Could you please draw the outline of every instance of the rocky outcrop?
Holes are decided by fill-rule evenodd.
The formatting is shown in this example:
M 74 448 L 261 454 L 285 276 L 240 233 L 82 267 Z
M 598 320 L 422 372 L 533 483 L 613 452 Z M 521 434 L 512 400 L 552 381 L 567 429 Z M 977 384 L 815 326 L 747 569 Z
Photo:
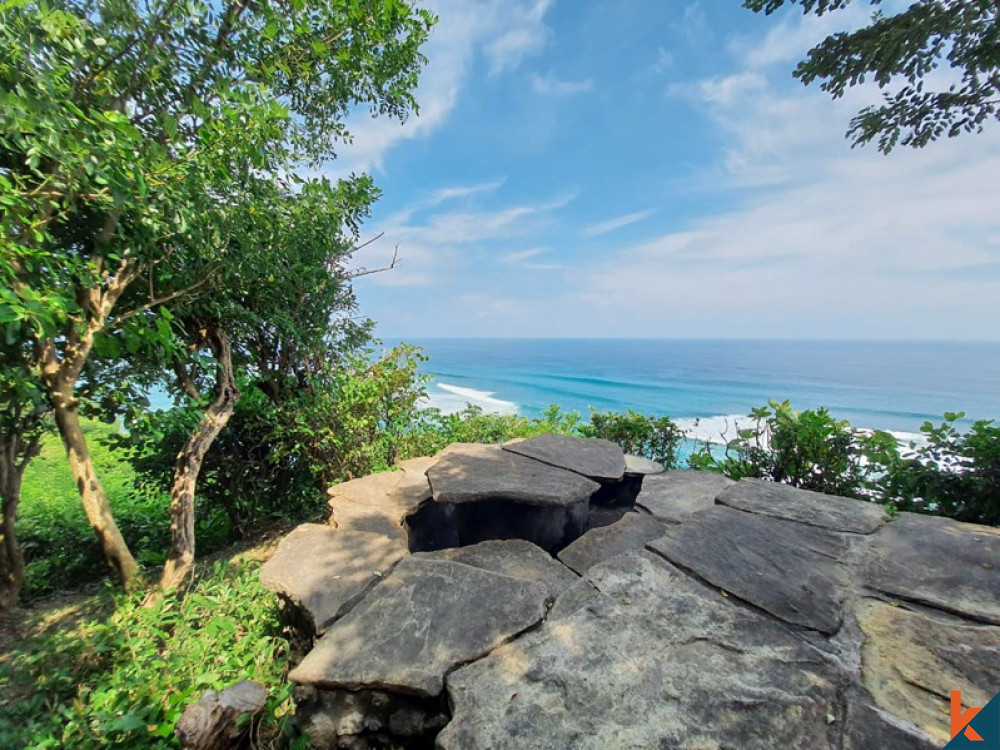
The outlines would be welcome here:
M 549 438 L 503 446 L 453 446 L 441 455 L 331 489 L 332 526 L 305 525 L 287 537 L 261 577 L 319 630 L 313 649 L 289 675 L 296 684 L 297 718 L 315 748 L 515 748 L 702 747 L 930 750 L 949 740 L 949 691 L 961 689 L 965 708 L 981 706 L 1000 690 L 1000 535 L 996 530 L 906 513 L 890 520 L 879 506 L 757 481 L 734 482 L 715 475 L 682 471 L 642 474 L 606 446 Z

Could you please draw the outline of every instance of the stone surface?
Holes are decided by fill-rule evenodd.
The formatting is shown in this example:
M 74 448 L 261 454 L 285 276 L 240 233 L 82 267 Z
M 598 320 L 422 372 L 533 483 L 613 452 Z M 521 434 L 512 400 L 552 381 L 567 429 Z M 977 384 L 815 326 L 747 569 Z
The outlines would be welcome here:
M 553 601 L 569 587 L 580 581 L 579 577 L 563 564 L 535 545 L 523 540 L 507 540 L 503 541 L 488 541 L 470 546 L 417 554 L 416 558 L 449 561 L 459 563 L 524 580 L 537 582 L 546 587 L 548 600 Z
M 839 748 L 840 725 L 828 723 L 827 716 L 837 714 L 839 671 L 781 625 L 725 599 L 669 565 L 642 552 L 617 557 L 591 570 L 588 578 L 600 593 L 593 601 L 561 618 L 551 618 L 540 628 L 449 675 L 447 685 L 455 716 L 438 737 L 438 746 L 444 750 L 517 749 L 550 750 L 624 748 L 742 748 Z
M 572 506 L 586 500 L 600 488 L 598 484 L 572 472 L 551 466 L 504 449 L 499 446 L 475 445 L 450 446 L 428 471 L 427 475 L 436 501 L 459 504 L 499 499 L 527 504 L 547 506 Z
M 833 496 L 794 488 L 789 485 L 747 478 L 729 487 L 716 497 L 716 503 L 741 510 L 837 531 L 867 534 L 874 532 L 884 524 L 887 519 L 886 511 L 879 505 L 869 502 Z
M 272 558 L 261 567 L 260 578 L 263 585 L 289 600 L 307 616 L 315 631 L 321 631 L 349 609 L 401 559 L 407 554 L 406 549 L 393 540 L 377 534 L 338 530 L 323 525 L 305 524 L 292 531 L 279 545 Z
M 525 539 L 550 552 L 557 551 L 581 535 L 586 528 L 590 496 L 601 486 L 584 477 L 504 450 L 498 446 L 454 445 L 442 452 L 440 459 L 427 473 L 436 504 L 453 508 L 454 525 L 459 544 L 466 545 L 497 539 Z
M 288 676 L 295 683 L 326 689 L 332 688 L 389 690 L 415 696 L 432 697 L 441 692 L 445 674 L 455 666 L 479 658 L 519 632 L 537 623 L 545 615 L 546 586 L 449 561 L 406 558 L 397 565 L 394 571 L 353 610 L 333 624 L 308 655 Z
M 942 745 L 950 739 L 949 722 L 950 690 L 962 690 L 963 707 L 981 707 L 1000 691 L 1000 627 L 976 626 L 941 620 L 869 599 L 858 605 L 857 616 L 865 638 L 862 654 L 862 678 L 877 706 L 915 724 Z
M 1000 529 L 960 523 L 949 519 L 903 513 L 872 538 L 873 552 L 867 575 L 870 586 L 889 595 L 935 607 L 986 623 L 1000 624 Z
M 844 537 L 824 529 L 748 513 L 717 505 L 699 513 L 684 523 L 669 527 L 665 536 L 647 545 L 675 564 L 692 572 L 709 583 L 787 622 L 831 635 L 839 629 L 842 619 L 841 603 L 848 574 L 840 562 L 849 549 Z
M 898 718 L 880 711 L 863 702 L 850 702 L 847 706 L 845 721 L 846 726 L 843 743 L 843 750 L 939 750 L 942 746 L 940 742 L 935 741 L 918 729 Z
M 410 544 L 405 520 L 419 510 L 431 497 L 430 486 L 425 474 L 427 469 L 435 462 L 435 458 L 420 458 L 400 463 L 396 470 L 374 474 L 334 486 L 328 490 L 331 513 L 330 523 L 338 529 L 369 532 L 389 536 L 405 545 Z
M 736 483 L 731 480 L 713 472 L 678 470 L 672 470 L 661 474 L 648 476 L 643 479 L 642 489 L 635 502 L 636 507 L 667 523 L 679 523 L 685 521 L 694 513 L 714 506 L 716 496 Z
M 525 456 L 549 465 L 560 468 L 600 481 L 617 481 L 623 478 L 626 466 L 624 454 L 618 445 L 607 440 L 580 438 L 547 433 L 531 439 L 504 445 L 503 450 Z
M 626 463 L 625 470 L 625 475 L 649 475 L 663 473 L 665 470 L 664 466 L 657 462 L 647 458 L 630 454 L 625 454 L 625 459 Z
M 440 700 L 414 697 L 374 690 L 351 691 L 345 690 L 323 691 L 308 687 L 300 687 L 295 690 L 297 724 L 309 737 L 309 746 L 317 750 L 348 747 L 392 747 L 394 742 L 428 740 L 448 721 L 446 711 Z
M 620 554 L 644 549 L 646 543 L 663 536 L 666 530 L 666 525 L 653 517 L 629 511 L 618 521 L 610 525 L 592 529 L 561 551 L 557 556 L 565 565 L 583 575 L 593 566 Z

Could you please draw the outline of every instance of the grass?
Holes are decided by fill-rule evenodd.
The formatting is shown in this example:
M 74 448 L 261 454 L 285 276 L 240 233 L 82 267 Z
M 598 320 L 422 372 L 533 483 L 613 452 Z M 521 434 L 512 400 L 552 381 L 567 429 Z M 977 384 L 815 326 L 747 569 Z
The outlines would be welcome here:
M 23 481 L 18 531 L 26 559 L 26 580 L 21 600 L 28 602 L 64 589 L 73 588 L 102 579 L 109 572 L 102 552 L 86 518 L 61 442 L 55 433 L 45 436 L 39 455 L 27 467 Z M 83 427 L 96 468 L 124 537 L 142 564 L 153 565 L 162 562 L 169 543 L 169 500 L 165 493 L 146 487 L 120 452 L 107 442 L 118 430 L 117 426 L 86 420 Z
M 290 685 L 285 681 L 292 645 L 284 624 L 279 600 L 259 584 L 255 556 L 243 554 L 200 564 L 197 580 L 182 598 L 170 593 L 151 606 L 144 606 L 139 596 L 113 595 L 111 587 L 39 610 L 20 623 L 0 623 L 19 632 L 0 653 L 0 747 L 44 749 L 53 748 L 176 748 L 172 730 L 184 709 L 208 689 L 220 689 L 246 678 L 259 681 L 269 690 L 268 704 L 251 729 L 256 748 L 295 746 L 290 720 L 293 709 Z

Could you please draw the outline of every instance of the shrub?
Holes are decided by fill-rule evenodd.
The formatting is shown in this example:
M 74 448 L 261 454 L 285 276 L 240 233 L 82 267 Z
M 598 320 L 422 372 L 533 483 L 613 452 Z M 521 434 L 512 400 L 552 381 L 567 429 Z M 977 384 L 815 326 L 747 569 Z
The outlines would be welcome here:
M 678 448 L 685 434 L 669 417 L 644 416 L 630 409 L 624 413 L 592 411 L 589 424 L 584 424 L 579 428 L 582 436 L 608 440 L 620 446 L 624 452 L 644 457 L 658 462 L 668 469 L 675 468 L 678 462 Z
M 898 459 L 897 440 L 886 432 L 854 429 L 846 420 L 837 420 L 824 408 L 799 412 L 792 410 L 789 403 L 771 400 L 768 406 L 753 409 L 749 417 L 753 426 L 738 430 L 737 435 L 726 442 L 722 455 L 707 444 L 689 458 L 692 468 L 717 471 L 735 479 L 747 477 L 762 478 L 828 494 L 867 499 L 881 499 L 884 477 Z
M 290 734 L 291 687 L 284 682 L 290 648 L 280 620 L 278 599 L 259 584 L 255 564 L 218 562 L 182 597 L 170 592 L 153 606 L 144 606 L 139 597 L 119 598 L 110 618 L 88 620 L 69 630 L 51 633 L 15 647 L 0 666 L 0 683 L 6 704 L 0 712 L 0 747 L 37 748 L 176 748 L 172 733 L 181 712 L 207 689 L 220 689 L 244 679 L 258 680 L 271 691 L 267 705 L 254 731 L 261 747 Z
M 946 413 L 942 424 L 937 427 L 926 421 L 921 428 L 926 440 L 924 444 L 910 443 L 911 455 L 899 460 L 891 469 L 887 483 L 887 495 L 899 510 L 944 515 L 961 521 L 1000 526 L 1000 427 L 991 420 L 977 420 L 965 434 L 960 433 L 953 423 L 965 417 L 964 413 Z

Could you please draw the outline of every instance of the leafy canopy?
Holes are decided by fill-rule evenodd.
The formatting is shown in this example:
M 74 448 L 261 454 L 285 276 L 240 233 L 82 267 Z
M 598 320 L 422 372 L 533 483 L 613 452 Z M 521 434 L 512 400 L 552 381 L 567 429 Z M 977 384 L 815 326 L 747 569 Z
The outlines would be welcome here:
M 865 107 L 852 119 L 848 133 L 855 146 L 877 141 L 879 150 L 888 154 L 896 145 L 922 147 L 942 136 L 954 137 L 963 133 L 981 132 L 989 121 L 1000 118 L 1000 19 L 996 0 L 915 0 L 906 10 L 893 14 L 881 11 L 882 0 L 869 0 L 876 9 L 869 24 L 852 32 L 835 32 L 811 50 L 793 74 L 806 85 L 820 79 L 822 89 L 838 99 L 848 88 L 873 79 L 884 92 L 882 105 Z M 799 4 L 804 14 L 819 15 L 845 9 L 853 0 L 745 0 L 743 7 L 771 14 L 786 4 Z

